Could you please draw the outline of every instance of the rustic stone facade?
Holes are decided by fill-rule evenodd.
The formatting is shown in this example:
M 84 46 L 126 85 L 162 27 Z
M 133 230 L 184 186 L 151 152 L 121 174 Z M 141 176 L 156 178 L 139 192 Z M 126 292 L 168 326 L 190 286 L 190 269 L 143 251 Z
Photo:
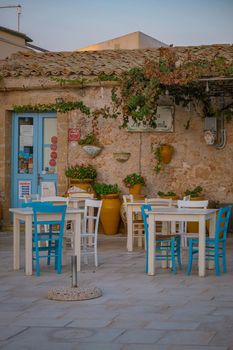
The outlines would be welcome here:
M 145 176 L 147 186 L 142 190 L 149 196 L 156 196 L 158 191 L 173 191 L 182 197 L 186 189 L 191 189 L 199 185 L 203 187 L 206 198 L 210 200 L 233 203 L 233 170 L 232 165 L 233 143 L 233 135 L 232 122 L 225 123 L 227 134 L 226 146 L 222 149 L 217 149 L 213 146 L 206 145 L 204 138 L 203 120 L 198 112 L 197 107 L 191 104 L 190 109 L 175 106 L 174 123 L 174 132 L 170 133 L 155 132 L 149 133 L 133 133 L 123 129 L 119 129 L 120 121 L 112 119 L 99 119 L 99 141 L 103 148 L 102 152 L 96 158 L 92 158 L 83 151 L 82 146 L 68 142 L 68 127 L 79 126 L 83 137 L 92 131 L 91 120 L 78 110 L 57 114 L 58 148 L 58 186 L 59 194 L 64 194 L 69 184 L 64 174 L 66 166 L 78 163 L 86 163 L 91 164 L 98 170 L 98 181 L 118 184 L 123 194 L 128 192 L 122 181 L 125 176 L 133 172 L 140 172 Z M 9 209 L 10 205 L 11 177 L 11 133 L 13 105 L 42 104 L 54 103 L 57 97 L 61 97 L 66 101 L 83 101 L 85 105 L 92 109 L 111 104 L 111 90 L 116 82 L 96 82 L 88 83 L 84 86 L 63 85 L 51 79 L 48 75 L 68 73 L 76 70 L 70 66 L 76 56 L 78 60 L 76 72 L 94 76 L 96 66 L 99 73 L 103 69 L 100 62 L 105 62 L 106 73 L 118 72 L 118 63 L 122 62 L 121 72 L 129 65 L 130 57 L 134 57 L 134 66 L 140 57 L 140 65 L 144 61 L 143 50 L 133 52 L 95 53 L 86 54 L 76 53 L 53 53 L 37 55 L 44 66 L 36 65 L 36 53 L 27 65 L 27 55 L 19 56 L 19 60 L 13 59 L 8 62 L 0 63 L 4 77 L 0 82 L 0 187 L 1 203 L 3 211 L 3 221 L 6 226 L 10 221 Z M 156 162 L 151 149 L 152 143 L 170 143 L 174 148 L 174 154 L 170 164 L 164 165 L 163 169 L 159 174 L 155 174 L 154 167 Z M 128 161 L 121 163 L 114 158 L 113 153 L 122 151 L 131 153 Z M 222 50 L 228 59 L 232 59 L 232 46 L 217 47 L 216 51 Z M 199 49 L 203 56 L 209 49 L 214 55 L 214 47 L 208 48 L 203 47 Z M 56 70 L 57 60 L 61 60 L 62 71 Z M 147 56 L 151 54 L 158 55 L 154 50 L 145 50 Z M 69 60 L 70 65 L 68 70 L 64 60 Z M 90 65 L 82 60 L 83 57 L 90 60 Z M 190 127 L 186 131 L 185 126 L 190 119 Z M 110 60 L 115 68 L 110 70 Z M 179 48 L 180 56 L 185 49 Z M 49 62 L 54 62 L 51 71 Z M 116 54 L 120 57 L 116 65 Z M 194 51 L 194 56 L 200 51 Z M 98 59 L 98 65 L 93 63 Z
M 196 112 L 192 105 L 190 111 L 176 105 L 174 119 L 174 133 L 134 133 L 119 129 L 119 121 L 110 119 L 99 119 L 99 141 L 103 148 L 102 153 L 95 158 L 91 158 L 83 150 L 81 145 L 68 143 L 67 137 L 68 128 L 74 125 L 81 128 L 81 134 L 84 136 L 91 131 L 91 122 L 86 115 L 77 110 L 71 111 L 65 114 L 57 113 L 58 137 L 58 181 L 59 195 L 66 191 L 68 183 L 64 173 L 66 166 L 78 163 L 90 163 L 98 170 L 98 180 L 110 183 L 118 183 L 123 193 L 128 193 L 122 181 L 125 176 L 132 172 L 141 172 L 145 176 L 147 185 L 143 191 L 149 196 L 155 196 L 159 190 L 166 191 L 175 191 L 178 195 L 182 196 L 185 190 L 200 185 L 204 188 L 206 198 L 223 202 L 233 202 L 233 186 L 232 182 L 233 172 L 231 161 L 233 152 L 233 138 L 232 123 L 226 124 L 227 136 L 227 143 L 225 148 L 220 150 L 206 144 L 203 137 L 203 120 Z M 1 154 L 0 169 L 1 189 L 4 224 L 9 223 L 9 217 L 11 178 L 11 127 L 12 115 L 11 111 L 14 104 L 20 104 L 53 103 L 58 95 L 69 101 L 81 100 L 91 108 L 101 107 L 111 102 L 111 87 L 89 87 L 82 89 L 67 89 L 56 91 L 30 90 L 26 92 L 18 91 L 1 93 L 0 124 L 0 144 Z M 156 174 L 153 169 L 156 163 L 151 150 L 151 143 L 171 143 L 174 147 L 174 153 L 171 163 L 164 166 L 160 174 Z M 113 153 L 122 151 L 131 153 L 129 160 L 121 164 L 113 157 Z M 186 130 L 184 126 L 191 117 L 190 129 Z

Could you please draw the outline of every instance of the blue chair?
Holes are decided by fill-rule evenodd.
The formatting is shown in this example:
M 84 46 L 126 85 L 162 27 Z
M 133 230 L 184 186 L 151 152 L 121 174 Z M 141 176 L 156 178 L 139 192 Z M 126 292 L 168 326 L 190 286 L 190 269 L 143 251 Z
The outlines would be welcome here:
M 219 209 L 218 215 L 216 223 L 215 238 L 206 238 L 206 260 L 209 261 L 211 260 L 215 262 L 215 274 L 220 277 L 220 259 L 222 259 L 223 268 L 223 272 L 226 273 L 227 269 L 226 268 L 226 246 L 227 230 L 232 206 L 227 206 Z M 198 238 L 190 238 L 188 241 L 188 257 L 189 255 L 188 261 L 187 274 L 190 275 L 192 267 L 193 260 L 198 260 L 198 257 L 193 257 L 199 252 L 198 245 Z
M 31 207 L 33 211 L 33 221 L 34 225 L 33 240 L 33 263 L 35 260 L 36 266 L 36 275 L 39 276 L 40 274 L 40 259 L 47 258 L 47 264 L 50 265 L 51 258 L 54 258 L 55 262 L 55 269 L 57 273 L 61 273 L 62 265 L 62 245 L 64 229 L 66 209 L 68 207 L 65 205 L 55 205 L 50 202 L 34 202 L 30 203 L 25 203 L 23 207 Z M 42 225 L 47 228 L 45 232 L 40 232 L 40 226 Z M 52 220 L 50 215 L 55 216 Z M 48 244 L 44 245 L 42 244 L 43 242 Z
M 180 253 L 181 240 L 180 235 L 167 235 L 159 234 L 161 235 L 156 234 L 155 258 L 155 259 L 161 261 L 165 260 L 172 262 L 172 271 L 176 274 L 176 264 L 175 260 L 177 257 L 178 266 L 181 271 L 181 267 L 182 268 L 181 264 Z M 144 204 L 146 205 L 141 206 L 141 211 L 144 224 L 145 235 L 146 257 L 146 274 L 148 271 L 148 215 L 147 211 L 151 211 L 153 207 L 149 204 Z

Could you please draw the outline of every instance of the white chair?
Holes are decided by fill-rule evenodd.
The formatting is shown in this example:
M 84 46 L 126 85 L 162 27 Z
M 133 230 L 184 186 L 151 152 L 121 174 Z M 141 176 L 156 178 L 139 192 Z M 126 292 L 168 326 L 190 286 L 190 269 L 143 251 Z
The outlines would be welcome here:
M 133 240 L 136 239 L 137 239 L 138 247 L 141 248 L 142 248 L 143 242 L 144 240 L 144 247 L 145 245 L 144 225 L 142 218 L 141 213 L 134 213 L 133 222 Z M 130 195 L 124 195 L 122 196 L 123 200 L 123 204 L 121 208 L 121 214 L 123 222 L 125 221 L 125 224 L 127 224 L 126 212 L 125 208 L 125 204 L 128 202 L 136 202 L 140 200 L 134 200 L 134 198 L 132 194 L 128 194 Z M 144 204 L 144 200 L 143 199 L 142 204 Z
M 81 241 L 81 252 L 84 256 L 84 263 L 87 264 L 88 262 L 88 255 L 93 254 L 94 254 L 94 259 L 96 268 L 98 266 L 97 245 L 97 241 L 99 222 L 101 208 L 102 204 L 102 200 L 100 200 L 86 199 L 85 201 L 84 216 L 82 224 Z M 90 238 L 92 239 L 90 243 Z
M 81 235 L 81 253 L 84 257 L 84 263 L 88 265 L 88 255 L 94 255 L 94 260 L 96 268 L 98 266 L 97 243 L 98 231 L 100 215 L 101 208 L 102 204 L 102 200 L 85 199 L 84 215 L 82 220 Z M 65 258 L 65 255 L 69 255 L 73 253 L 73 238 L 72 231 L 66 231 L 64 235 L 63 254 L 64 254 L 63 259 Z
M 172 199 L 170 198 L 146 198 L 145 201 L 145 203 L 150 204 L 153 206 L 161 207 L 165 206 L 163 207 L 171 207 L 172 205 Z
M 28 195 L 24 195 L 23 199 L 24 201 L 24 203 L 28 203 L 36 201 L 40 201 L 40 195 L 38 194 L 32 194 Z
M 41 184 L 41 196 L 43 197 L 56 196 L 56 189 L 55 182 L 53 181 L 42 181 Z
M 41 198 L 41 202 L 50 202 L 62 204 L 63 203 L 67 205 L 67 207 L 69 203 L 69 199 L 68 197 L 56 196 L 42 196 Z
M 173 200 L 170 198 L 159 198 L 155 197 L 157 198 L 146 198 L 145 201 L 146 204 L 150 204 L 152 207 L 153 208 L 159 208 L 168 207 L 172 207 L 173 203 Z M 164 234 L 171 234 L 171 226 L 170 224 L 166 222 L 162 222 L 162 225 L 160 222 L 156 222 L 156 232 L 160 232 Z
M 181 200 L 178 200 L 177 203 L 177 207 L 180 208 L 185 208 L 202 209 L 206 209 L 208 206 L 208 200 L 195 201 L 187 200 L 183 200 L 185 199 Z M 179 222 L 179 227 L 178 232 L 182 237 L 182 245 L 183 247 L 187 247 L 187 239 L 188 237 L 193 238 L 198 238 L 199 234 L 198 232 L 196 233 L 188 233 L 187 230 L 187 222 Z

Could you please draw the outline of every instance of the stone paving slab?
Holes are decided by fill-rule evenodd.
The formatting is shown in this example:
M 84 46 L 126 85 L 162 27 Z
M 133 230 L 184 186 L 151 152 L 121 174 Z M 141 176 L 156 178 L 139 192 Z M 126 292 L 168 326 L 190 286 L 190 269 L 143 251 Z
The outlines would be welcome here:
M 111 237 L 100 235 L 99 240 L 99 255 L 100 265 L 97 269 L 91 265 L 86 266 L 82 265 L 82 270 L 78 275 L 78 283 L 83 286 L 99 286 L 103 292 L 103 296 L 97 299 L 75 302 L 52 301 L 47 299 L 47 291 L 53 287 L 70 286 L 71 282 L 70 266 L 64 267 L 62 274 L 58 275 L 44 264 L 41 277 L 31 276 L 25 276 L 23 269 L 16 271 L 12 271 L 12 233 L 0 233 L 0 349 L 9 350 L 39 350 L 43 349 L 70 350 L 169 350 L 233 350 L 233 238 L 228 241 L 228 273 L 219 277 L 215 276 L 213 271 L 207 271 L 207 275 L 204 279 L 197 276 L 197 267 L 193 271 L 192 276 L 187 276 L 185 270 L 180 271 L 175 275 L 169 270 L 158 268 L 156 276 L 147 276 L 144 271 L 145 267 L 145 252 L 139 249 L 131 253 L 126 253 L 126 238 L 119 235 Z M 187 257 L 184 251 L 183 262 L 184 267 Z

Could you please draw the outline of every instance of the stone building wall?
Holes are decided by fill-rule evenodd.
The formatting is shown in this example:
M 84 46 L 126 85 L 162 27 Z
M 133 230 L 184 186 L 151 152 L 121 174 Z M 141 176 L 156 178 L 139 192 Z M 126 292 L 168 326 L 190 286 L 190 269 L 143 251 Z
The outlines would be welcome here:
M 174 191 L 181 196 L 187 188 L 192 188 L 198 185 L 204 187 L 205 198 L 222 202 L 233 202 L 233 186 L 232 182 L 233 174 L 232 162 L 233 146 L 233 134 L 232 123 L 226 124 L 227 136 L 226 148 L 220 150 L 206 144 L 203 137 L 203 120 L 191 104 L 191 111 L 175 106 L 174 125 L 174 133 L 133 133 L 119 128 L 119 121 L 111 119 L 99 119 L 99 141 L 103 148 L 102 152 L 96 158 L 92 158 L 83 151 L 82 146 L 67 142 L 68 128 L 74 126 L 80 127 L 82 136 L 92 131 L 91 120 L 79 111 L 71 111 L 65 114 L 57 113 L 58 129 L 58 184 L 59 194 L 63 194 L 67 188 L 68 183 L 64 173 L 66 167 L 71 164 L 82 163 L 92 164 L 98 170 L 98 180 L 110 183 L 117 183 L 124 194 L 128 192 L 122 181 L 127 174 L 140 171 L 145 176 L 147 185 L 142 191 L 149 196 L 156 196 L 157 191 Z M 62 96 L 65 101 L 82 101 L 90 108 L 102 107 L 111 101 L 111 86 L 105 86 L 87 87 L 83 89 L 75 88 L 38 88 L 34 86 L 31 91 L 29 85 L 26 91 L 22 89 L 0 92 L 0 192 L 2 196 L 4 223 L 9 222 L 10 193 L 11 181 L 10 175 L 11 165 L 10 161 L 11 149 L 11 130 L 12 106 L 14 105 L 54 103 L 56 98 Z M 164 166 L 163 170 L 157 175 L 153 169 L 156 163 L 151 150 L 151 143 L 160 143 L 171 143 L 174 147 L 174 153 L 171 163 Z M 114 157 L 113 153 L 122 151 L 131 153 L 129 160 L 120 164 Z M 187 131 L 184 126 L 191 117 L 190 127 Z

